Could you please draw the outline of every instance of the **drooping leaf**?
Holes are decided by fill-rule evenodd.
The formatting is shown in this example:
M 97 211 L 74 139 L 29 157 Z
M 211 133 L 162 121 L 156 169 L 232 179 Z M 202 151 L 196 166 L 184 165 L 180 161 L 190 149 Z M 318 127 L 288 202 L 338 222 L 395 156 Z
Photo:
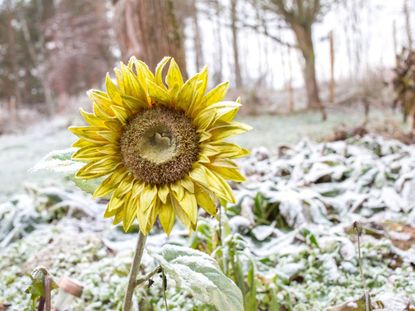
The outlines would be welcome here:
M 166 245 L 157 253 L 150 254 L 160 263 L 166 274 L 168 279 L 173 279 L 181 290 L 185 290 L 196 299 L 205 303 L 213 305 L 220 311 L 238 311 L 243 310 L 243 301 L 242 294 L 240 290 L 231 279 L 230 279 L 222 272 L 214 259 L 206 254 L 196 250 L 184 247 L 172 245 Z

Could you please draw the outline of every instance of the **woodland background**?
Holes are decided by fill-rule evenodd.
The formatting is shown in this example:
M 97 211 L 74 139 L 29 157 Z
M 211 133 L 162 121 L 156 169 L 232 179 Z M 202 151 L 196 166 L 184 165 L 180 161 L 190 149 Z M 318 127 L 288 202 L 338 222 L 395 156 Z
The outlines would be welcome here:
M 104 89 L 105 74 L 133 55 L 147 63 L 152 70 L 164 55 L 174 56 L 187 78 L 208 65 L 210 88 L 225 80 L 231 81 L 230 100 L 241 96 L 242 106 L 238 119 L 252 126 L 253 130 L 234 139 L 241 145 L 251 150 L 253 154 L 237 163 L 248 180 L 242 184 L 231 184 L 238 202 L 223 213 L 221 222 L 201 214 L 197 229 L 190 235 L 178 222 L 169 238 L 156 226 L 148 238 L 147 251 L 158 252 L 164 245 L 186 247 L 200 250 L 216 260 L 222 272 L 236 284 L 243 295 L 245 310 L 276 311 L 366 311 L 364 295 L 372 296 L 372 310 L 415 310 L 415 202 L 415 53 L 414 49 L 415 3 L 409 0 L 59 0 L 0 0 L 0 310 L 27 310 L 33 297 L 26 290 L 34 287 L 30 275 L 35 267 L 44 266 L 56 280 L 65 275 L 83 283 L 83 295 L 74 300 L 69 310 L 120 310 L 137 228 L 126 234 L 103 218 L 106 201 L 93 199 L 89 192 L 92 186 L 73 179 L 73 173 L 81 164 L 70 160 L 71 150 L 67 149 L 76 138 L 66 129 L 73 124 L 80 124 L 79 107 L 92 110 L 85 92 L 91 88 Z M 176 289 L 174 280 L 169 277 L 166 293 L 169 310 L 212 311 L 211 297 L 198 297 L 198 291 Z M 165 286 L 155 277 L 154 285 L 138 289 L 136 305 L 142 310 L 162 310 L 165 306 L 160 294 Z M 149 272 L 155 265 L 154 258 L 145 253 L 142 272 Z M 193 284 L 197 290 L 204 284 Z

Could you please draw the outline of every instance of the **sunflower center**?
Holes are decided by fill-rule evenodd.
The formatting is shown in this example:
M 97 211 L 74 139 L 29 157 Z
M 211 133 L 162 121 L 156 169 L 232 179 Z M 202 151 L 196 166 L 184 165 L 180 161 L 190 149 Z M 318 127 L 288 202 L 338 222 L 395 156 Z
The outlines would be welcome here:
M 121 139 L 121 151 L 125 166 L 134 174 L 136 178 L 146 183 L 156 185 L 160 185 L 172 183 L 184 177 L 191 170 L 193 162 L 197 160 L 199 152 L 198 142 L 199 138 L 195 128 L 190 119 L 185 116 L 183 112 L 163 107 L 158 107 L 150 109 L 138 114 L 129 120 L 123 133 Z

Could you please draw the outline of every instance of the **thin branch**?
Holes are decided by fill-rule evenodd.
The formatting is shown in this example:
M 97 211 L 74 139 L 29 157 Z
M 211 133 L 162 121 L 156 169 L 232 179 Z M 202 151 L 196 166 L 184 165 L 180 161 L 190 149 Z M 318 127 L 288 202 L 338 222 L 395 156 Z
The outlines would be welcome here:
M 265 36 L 282 45 L 287 47 L 294 48 L 298 48 L 298 45 L 292 44 L 284 41 L 278 37 L 269 33 L 267 30 L 268 29 L 260 29 L 264 27 L 261 27 L 261 25 L 258 25 L 243 23 L 239 23 L 241 27 L 248 28 L 252 29 Z M 224 26 L 228 27 L 232 26 L 229 24 L 224 24 Z
M 155 275 L 163 272 L 163 270 L 161 266 L 157 266 L 155 269 L 143 277 L 136 280 L 136 286 L 139 286 L 144 283 L 148 281 Z

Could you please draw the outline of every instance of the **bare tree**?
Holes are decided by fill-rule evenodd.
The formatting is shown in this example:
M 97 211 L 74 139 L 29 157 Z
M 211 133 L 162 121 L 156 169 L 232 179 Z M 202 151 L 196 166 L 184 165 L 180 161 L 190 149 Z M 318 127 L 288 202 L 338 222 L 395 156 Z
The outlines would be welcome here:
M 194 40 L 195 60 L 196 70 L 200 69 L 203 65 L 204 64 L 201 37 L 198 15 L 197 1 L 196 0 L 192 0 L 191 16 L 193 24 Z
M 408 43 L 408 49 L 411 50 L 413 45 L 413 42 L 411 28 L 410 19 L 411 21 L 410 14 L 409 1 L 407 0 L 405 0 L 404 3 L 403 9 L 405 17 L 405 25 Z
M 231 14 L 231 21 L 232 41 L 233 47 L 234 67 L 235 83 L 237 87 L 243 86 L 242 85 L 242 80 L 239 57 L 239 47 L 238 38 L 237 17 L 237 0 L 231 0 L 231 6 L 230 10 Z
M 333 30 L 331 30 L 328 35 L 329 41 L 330 61 L 330 72 L 329 93 L 329 99 L 330 103 L 334 104 L 335 102 L 335 95 L 336 87 L 334 74 L 335 68 L 335 56 L 334 41 L 334 37 Z
M 115 21 L 117 21 L 116 30 L 122 54 L 122 58 L 125 60 L 134 55 L 143 60 L 153 69 L 161 59 L 167 55 L 174 57 L 182 70 L 182 74 L 187 75 L 186 70 L 185 54 L 180 26 L 176 18 L 174 5 L 172 0 L 155 0 L 151 1 L 145 0 L 113 0 L 116 5 Z
M 55 8 L 55 14 L 47 21 L 45 29 L 45 34 L 51 47 L 49 50 L 50 56 L 48 60 L 49 68 L 49 72 L 48 77 L 50 86 L 59 99 L 59 106 L 62 110 L 66 104 L 66 100 L 69 95 L 75 95 L 102 82 L 102 77 L 113 65 L 114 58 L 111 50 L 113 38 L 107 12 L 107 8 L 105 2 L 92 0 L 60 0 L 58 4 Z
M 265 9 L 275 13 L 282 18 L 294 33 L 296 40 L 298 49 L 300 50 L 304 60 L 303 69 L 304 84 L 306 88 L 308 107 L 311 108 L 320 108 L 322 115 L 324 121 L 326 118 L 326 114 L 319 95 L 319 91 L 316 74 L 315 63 L 315 53 L 313 39 L 313 25 L 316 23 L 323 13 L 323 6 L 320 0 L 262 0 Z
M 12 23 L 14 16 L 13 10 L 9 9 L 7 13 L 7 37 L 8 47 L 9 51 L 8 56 L 10 60 L 12 71 L 11 69 L 12 74 L 11 76 L 13 80 L 13 87 L 11 88 L 15 97 L 15 103 L 17 107 L 22 104 L 21 91 L 20 93 L 18 74 L 18 64 L 17 55 L 18 57 L 16 46 L 16 34 L 13 28 Z
M 212 0 L 213 2 L 214 11 L 215 23 L 215 39 L 217 43 L 217 55 L 216 62 L 217 66 L 215 70 L 215 83 L 218 84 L 222 82 L 223 78 L 223 50 L 222 37 L 221 14 L 222 9 L 219 0 Z

